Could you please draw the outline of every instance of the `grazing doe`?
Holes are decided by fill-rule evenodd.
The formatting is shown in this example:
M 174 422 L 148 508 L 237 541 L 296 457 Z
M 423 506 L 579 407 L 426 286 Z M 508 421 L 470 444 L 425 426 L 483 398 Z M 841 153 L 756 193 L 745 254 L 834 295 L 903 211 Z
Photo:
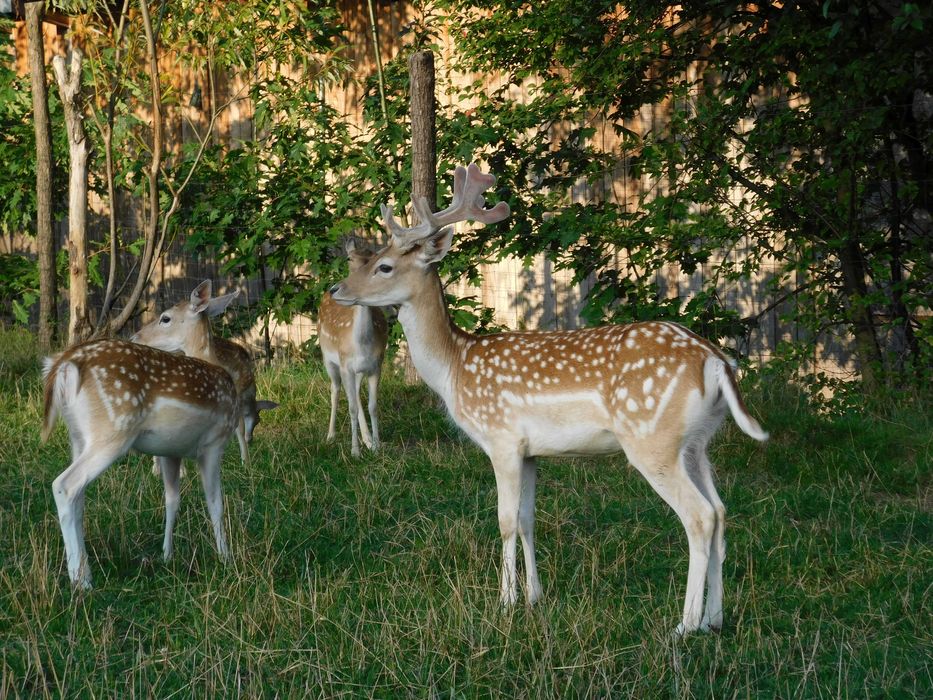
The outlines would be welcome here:
M 269 401 L 257 401 L 253 365 L 248 351 L 238 344 L 212 335 L 209 319 L 224 312 L 237 295 L 238 291 L 218 297 L 212 297 L 212 283 L 206 279 L 194 289 L 189 298 L 162 312 L 157 319 L 142 327 L 130 340 L 169 352 L 182 352 L 186 355 L 200 358 L 224 368 L 232 377 L 239 396 L 242 423 L 238 423 L 236 432 L 242 461 L 248 463 L 248 445 L 251 441 L 253 432 L 260 419 L 260 411 L 274 408 L 279 404 Z
M 253 434 L 261 419 L 260 415 L 262 411 L 275 409 L 280 404 L 267 400 L 257 400 L 256 395 L 255 373 L 252 358 L 248 350 L 238 343 L 215 335 L 213 341 L 215 355 L 219 364 L 231 374 L 240 397 L 240 403 L 244 424 L 244 435 L 247 444 L 251 444 Z
M 506 202 L 484 209 L 483 194 L 496 180 L 473 164 L 455 171 L 453 203 L 446 210 L 433 214 L 423 198 L 413 202 L 421 223 L 407 230 L 397 225 L 388 206 L 383 206 L 385 225 L 392 238 L 388 246 L 330 290 L 339 304 L 400 305 L 398 317 L 410 346 L 413 362 L 423 379 L 443 399 L 453 419 L 490 457 L 497 482 L 499 523 L 502 540 L 501 602 L 512 605 L 516 600 L 516 533 L 523 541 L 527 600 L 532 603 L 542 595 L 534 552 L 534 504 L 538 456 L 605 454 L 621 451 L 681 519 L 689 542 L 689 563 L 685 601 L 678 633 L 721 627 L 725 510 L 714 483 L 706 447 L 728 411 L 745 434 L 762 441 L 768 437 L 742 403 L 730 362 L 718 348 L 679 325 L 666 322 L 635 323 L 555 332 L 509 332 L 477 337 L 455 327 L 447 311 L 437 265 L 451 247 L 453 229 L 443 226 L 468 219 L 488 224 L 503 220 L 510 213 Z M 708 584 L 708 599 L 704 609 L 704 583 Z
M 375 451 L 380 445 L 377 406 L 378 387 L 387 340 L 387 322 L 381 309 L 363 306 L 349 307 L 337 303 L 326 292 L 321 301 L 318 319 L 318 335 L 326 370 L 331 380 L 331 408 L 327 440 L 335 439 L 336 413 L 341 382 L 348 400 L 351 431 L 351 455 L 360 456 L 358 429 L 365 445 Z M 358 270 L 372 258 L 373 252 L 367 249 L 357 249 L 352 239 L 346 246 L 350 272 Z M 360 397 L 361 386 L 364 376 L 368 381 L 368 410 L 373 431 L 370 435 Z
M 47 440 L 60 414 L 69 430 L 73 462 L 52 483 L 64 542 L 69 576 L 75 586 L 91 588 L 91 577 L 85 548 L 83 519 L 85 492 L 88 485 L 131 449 L 159 457 L 165 492 L 165 530 L 162 554 L 167 561 L 173 553 L 173 528 L 179 504 L 179 469 L 182 458 L 197 459 L 218 553 L 225 561 L 229 556 L 224 530 L 220 465 L 223 451 L 240 418 L 236 389 L 230 376 L 224 369 L 196 357 L 179 356 L 137 344 L 116 340 L 102 340 L 79 344 L 45 361 L 43 441 Z

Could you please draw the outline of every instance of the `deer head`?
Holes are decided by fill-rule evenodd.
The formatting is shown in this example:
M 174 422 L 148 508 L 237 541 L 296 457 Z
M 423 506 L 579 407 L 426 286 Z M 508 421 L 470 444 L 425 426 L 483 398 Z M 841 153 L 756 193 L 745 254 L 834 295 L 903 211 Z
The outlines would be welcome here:
M 351 273 L 357 271 L 373 258 L 375 251 L 365 245 L 359 245 L 356 240 L 350 237 L 345 244 L 344 249 L 346 253 L 348 261 L 348 266 Z
M 356 269 L 352 269 L 348 278 L 330 289 L 334 300 L 343 305 L 360 304 L 371 306 L 399 305 L 408 301 L 418 281 L 430 276 L 436 264 L 445 257 L 452 243 L 453 228 L 443 228 L 460 221 L 472 220 L 487 224 L 498 222 L 508 217 L 510 212 L 507 202 L 500 202 L 491 208 L 485 208 L 483 193 L 495 185 L 495 177 L 481 172 L 475 163 L 466 168 L 460 166 L 455 170 L 453 197 L 451 205 L 439 212 L 433 213 L 424 197 L 414 200 L 413 205 L 421 220 L 416 226 L 404 228 L 395 220 L 390 206 L 382 205 L 384 225 L 390 236 L 390 244 Z
M 208 356 L 211 337 L 209 319 L 222 313 L 238 295 L 238 290 L 223 296 L 212 298 L 212 285 L 210 280 L 204 280 L 193 290 L 188 300 L 179 303 L 161 313 L 159 318 L 145 326 L 132 336 L 131 341 L 170 352 L 183 352 L 188 355 L 211 361 L 215 361 Z

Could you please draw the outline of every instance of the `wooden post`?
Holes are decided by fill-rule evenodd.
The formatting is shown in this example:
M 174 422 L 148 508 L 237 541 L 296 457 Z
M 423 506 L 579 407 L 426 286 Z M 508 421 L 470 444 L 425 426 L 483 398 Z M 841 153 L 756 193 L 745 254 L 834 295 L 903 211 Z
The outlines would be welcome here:
M 68 241 L 69 271 L 69 310 L 68 343 L 72 345 L 86 339 L 90 334 L 93 328 L 89 315 L 86 229 L 88 190 L 88 159 L 90 147 L 83 124 L 84 117 L 81 87 L 81 74 L 83 55 L 79 49 L 72 50 L 70 70 L 66 67 L 64 57 L 56 56 L 53 60 L 53 68 L 61 95 L 68 137 L 70 166 L 69 177 Z
M 426 198 L 432 211 L 437 211 L 436 184 L 436 133 L 434 57 L 432 51 L 418 51 L 409 57 L 410 87 L 410 109 L 412 156 L 412 199 L 421 196 Z M 404 349 L 404 375 L 407 383 L 415 383 L 418 379 L 418 375 L 411 361 L 406 345 Z
M 426 197 L 432 210 L 436 212 L 436 178 L 435 83 L 434 56 L 430 50 L 413 53 L 409 60 L 410 82 L 410 106 L 412 153 L 412 198 L 421 196 Z
M 44 12 L 44 3 L 32 2 L 25 5 L 25 20 L 28 42 L 28 61 L 30 69 L 36 146 L 36 201 L 37 207 L 36 240 L 40 281 L 40 302 L 38 336 L 39 348 L 44 352 L 49 352 L 54 340 L 57 323 L 57 290 L 54 241 L 52 229 L 51 202 L 52 167 L 50 125 L 45 71 L 44 44 L 42 32 L 42 19 Z

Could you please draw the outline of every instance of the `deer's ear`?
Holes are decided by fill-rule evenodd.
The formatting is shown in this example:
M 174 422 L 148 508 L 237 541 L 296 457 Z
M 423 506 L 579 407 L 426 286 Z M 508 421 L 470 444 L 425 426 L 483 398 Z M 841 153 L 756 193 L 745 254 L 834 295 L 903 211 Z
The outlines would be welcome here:
M 417 254 L 420 262 L 425 266 L 434 263 L 438 262 L 446 256 L 450 249 L 454 231 L 454 227 L 449 226 L 425 239 L 420 245 L 420 249 Z
M 206 309 L 210 301 L 212 290 L 212 285 L 210 280 L 203 280 L 192 292 L 190 296 L 190 308 L 193 313 L 200 313 Z
M 213 318 L 223 313 L 229 305 L 239 294 L 239 289 L 229 294 L 210 299 L 208 302 L 206 310 L 208 317 Z

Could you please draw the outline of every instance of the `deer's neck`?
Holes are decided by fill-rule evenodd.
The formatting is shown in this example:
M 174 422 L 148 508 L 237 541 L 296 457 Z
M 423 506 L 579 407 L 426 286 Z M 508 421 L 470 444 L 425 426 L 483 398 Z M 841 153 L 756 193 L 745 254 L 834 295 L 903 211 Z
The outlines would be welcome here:
M 356 347 L 367 347 L 373 343 L 374 339 L 374 327 L 372 319 L 374 308 L 363 306 L 352 307 L 354 317 L 352 327 L 355 344 Z
M 216 353 L 211 331 L 209 323 L 207 319 L 203 319 L 199 330 L 189 342 L 184 352 L 188 356 L 218 365 L 222 364 Z
M 413 364 L 424 381 L 451 407 L 456 393 L 456 382 L 464 348 L 472 341 L 472 337 L 455 326 L 448 313 L 439 277 L 434 273 L 409 301 L 401 305 L 398 316 L 408 342 Z

